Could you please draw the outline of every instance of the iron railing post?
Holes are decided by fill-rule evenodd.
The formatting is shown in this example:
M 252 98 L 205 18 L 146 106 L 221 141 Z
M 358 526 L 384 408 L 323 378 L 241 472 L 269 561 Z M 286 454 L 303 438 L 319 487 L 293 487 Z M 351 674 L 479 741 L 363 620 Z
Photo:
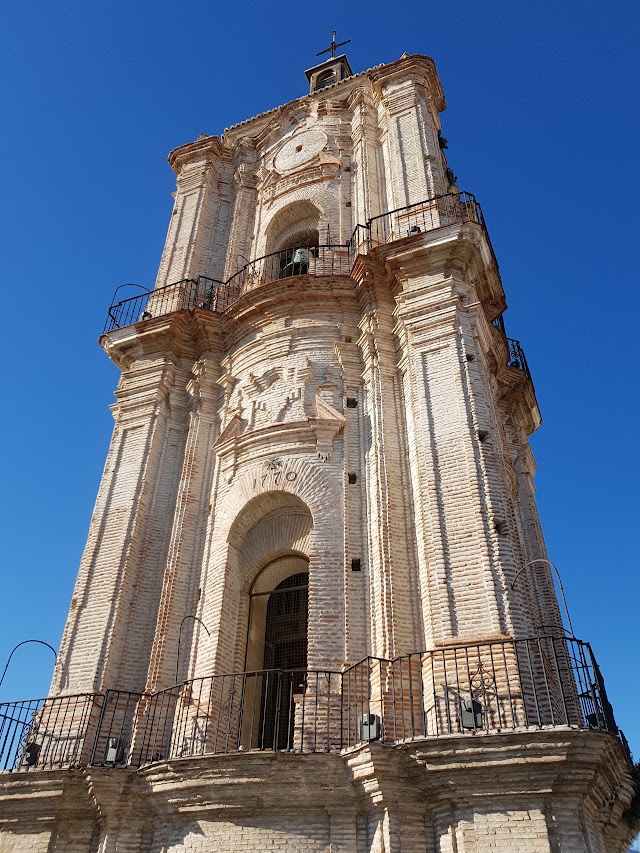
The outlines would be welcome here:
M 108 689 L 103 695 L 103 699 L 96 727 L 96 732 L 93 743 L 89 763 L 90 766 L 95 764 L 95 756 L 97 749 L 100 734 L 106 710 L 108 696 L 110 692 Z

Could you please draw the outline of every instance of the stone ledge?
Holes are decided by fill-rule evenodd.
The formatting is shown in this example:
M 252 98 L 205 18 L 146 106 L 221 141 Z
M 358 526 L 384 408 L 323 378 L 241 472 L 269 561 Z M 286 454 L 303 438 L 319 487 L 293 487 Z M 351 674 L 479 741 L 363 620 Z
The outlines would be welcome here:
M 515 840 L 527 838 L 526 811 L 531 808 L 552 823 L 559 810 L 586 810 L 603 838 L 608 838 L 617 850 L 623 849 L 626 828 L 621 816 L 632 794 L 626 763 L 618 742 L 608 734 L 563 728 L 431 738 L 395 745 L 373 742 L 341 754 L 312 754 L 252 752 L 178 759 L 150 765 L 136 771 L 94 767 L 77 770 L 24 771 L 0 775 L 0 829 L 17 838 L 21 833 L 70 831 L 79 826 L 140 828 L 158 823 L 179 827 L 192 820 L 251 827 L 258 820 L 308 816 L 338 811 L 375 817 L 385 810 L 413 816 L 422 825 L 425 819 L 436 826 L 442 814 L 475 814 Z

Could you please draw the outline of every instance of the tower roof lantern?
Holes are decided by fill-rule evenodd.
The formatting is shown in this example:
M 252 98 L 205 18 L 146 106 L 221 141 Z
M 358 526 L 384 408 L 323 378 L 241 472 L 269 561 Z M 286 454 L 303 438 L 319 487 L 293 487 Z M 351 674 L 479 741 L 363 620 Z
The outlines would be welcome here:
M 320 56 L 328 52 L 331 58 L 305 71 L 306 76 L 310 85 L 310 92 L 313 93 L 354 75 L 346 55 L 335 56 L 337 48 L 349 43 L 350 39 L 336 44 L 336 31 L 332 31 L 332 41 L 329 47 L 315 54 Z

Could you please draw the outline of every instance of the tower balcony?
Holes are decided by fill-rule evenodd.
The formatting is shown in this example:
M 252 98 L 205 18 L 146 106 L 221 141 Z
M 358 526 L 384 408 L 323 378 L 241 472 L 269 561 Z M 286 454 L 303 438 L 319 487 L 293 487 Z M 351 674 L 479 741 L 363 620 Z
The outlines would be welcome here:
M 349 241 L 344 244 L 305 245 L 287 248 L 250 261 L 225 281 L 202 276 L 195 279 L 185 279 L 154 290 L 149 290 L 139 285 L 122 285 L 116 289 L 104 328 L 104 333 L 175 312 L 199 308 L 219 313 L 225 312 L 244 294 L 266 283 L 295 276 L 322 276 L 349 275 L 358 256 L 368 254 L 378 247 L 454 225 L 473 223 L 483 230 L 492 255 L 495 260 L 480 206 L 472 194 L 461 192 L 438 196 L 384 213 L 356 226 Z M 141 291 L 124 299 L 117 299 L 120 289 L 133 287 Z
M 370 657 L 341 671 L 271 670 L 213 675 L 190 680 L 149 695 L 119 690 L 0 704 L 0 771 L 20 771 L 102 766 L 134 769 L 169 759 L 259 751 L 303 753 L 342 753 L 375 740 L 390 746 L 429 739 L 480 734 L 494 735 L 544 729 L 571 729 L 603 732 L 619 739 L 628 758 L 627 743 L 616 725 L 601 673 L 588 644 L 573 638 L 551 636 L 443 648 L 388 660 Z
M 533 385 L 532 377 L 528 365 L 524 351 L 520 343 L 520 341 L 507 337 L 503 314 L 501 314 L 492 321 L 492 326 L 501 332 L 507 347 L 507 359 L 506 366 L 522 371 L 529 382 Z

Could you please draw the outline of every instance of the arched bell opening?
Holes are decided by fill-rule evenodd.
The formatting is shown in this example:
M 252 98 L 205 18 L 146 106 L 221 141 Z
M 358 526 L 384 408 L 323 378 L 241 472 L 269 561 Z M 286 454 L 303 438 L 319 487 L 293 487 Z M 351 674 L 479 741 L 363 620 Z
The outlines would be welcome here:
M 245 700 L 246 711 L 256 720 L 254 748 L 289 749 L 293 741 L 295 713 L 295 697 L 305 688 L 307 662 L 309 563 L 306 558 L 296 555 L 288 555 L 276 559 L 264 568 L 253 584 L 250 593 L 250 601 L 246 667 L 248 691 Z
M 271 280 L 290 276 L 307 274 L 313 265 L 313 261 L 318 255 L 321 213 L 319 209 L 309 201 L 301 200 L 288 205 L 274 215 L 267 229 L 266 254 L 271 257 L 267 265 L 266 277 Z

